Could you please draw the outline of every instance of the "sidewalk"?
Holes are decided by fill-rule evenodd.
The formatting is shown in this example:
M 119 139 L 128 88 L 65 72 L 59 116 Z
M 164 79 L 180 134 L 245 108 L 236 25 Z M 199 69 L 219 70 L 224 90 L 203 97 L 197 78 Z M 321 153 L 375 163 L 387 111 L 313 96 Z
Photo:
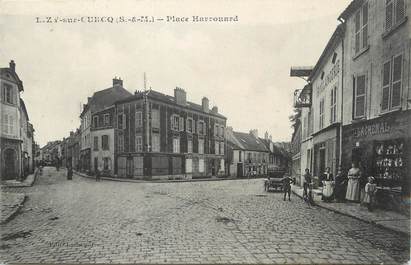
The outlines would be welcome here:
M 21 182 L 16 180 L 9 180 L 1 181 L 0 186 L 1 187 L 31 187 L 33 184 L 37 176 L 37 168 L 36 171 L 32 174 L 28 175 L 25 180 Z
M 193 182 L 210 181 L 214 181 L 233 180 L 238 180 L 238 178 L 211 178 L 195 179 L 191 179 L 171 180 L 143 180 L 139 179 L 121 178 L 105 177 L 101 177 L 101 180 L 105 180 L 123 182 L 144 183 L 162 183 L 183 182 Z M 95 176 L 90 176 L 81 172 L 73 171 L 73 173 L 79 176 L 87 178 L 95 179 Z
M 13 218 L 18 212 L 22 207 L 26 199 L 26 195 L 23 193 L 14 193 L 2 192 L 1 195 L 1 208 L 0 223 L 3 224 L 7 222 Z
M 320 190 L 313 190 L 314 196 L 314 200 L 317 206 L 330 210 L 334 212 L 355 218 L 363 221 L 369 223 L 375 224 L 381 227 L 410 236 L 410 217 L 391 211 L 376 209 L 372 212 L 369 212 L 366 208 L 362 206 L 358 203 L 326 203 L 321 200 L 321 194 Z M 297 186 L 292 185 L 292 189 L 293 193 L 302 198 L 303 193 L 303 189 Z

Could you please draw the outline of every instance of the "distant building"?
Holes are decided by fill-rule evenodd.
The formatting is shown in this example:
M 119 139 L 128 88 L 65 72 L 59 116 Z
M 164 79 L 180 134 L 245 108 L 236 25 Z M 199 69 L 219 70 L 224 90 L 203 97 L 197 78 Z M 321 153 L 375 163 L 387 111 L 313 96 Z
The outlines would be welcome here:
M 116 102 L 117 123 L 114 130 L 115 142 L 115 172 L 120 177 L 156 179 L 183 178 L 210 177 L 225 174 L 224 156 L 225 152 L 225 132 L 226 118 L 218 112 L 218 107 L 209 108 L 209 100 L 204 97 L 201 105 L 187 101 L 186 91 L 177 87 L 174 91 L 174 97 L 151 90 L 144 92 L 137 92 L 134 96 Z
M 270 150 L 262 140 L 258 136 L 258 130 L 252 130 L 248 133 L 237 132 L 233 131 L 232 127 L 228 127 L 226 132 L 227 142 L 227 154 L 228 158 L 227 165 L 227 169 L 230 176 L 235 177 L 265 176 L 268 174 L 268 170 Z
M 268 162 L 267 169 L 267 175 L 272 177 L 277 176 L 281 176 L 285 174 L 285 173 L 289 173 L 290 158 L 290 154 L 288 150 L 289 148 L 289 143 L 284 142 L 278 143 L 274 143 L 271 136 L 266 131 L 264 138 L 259 138 L 265 145 L 269 152 Z

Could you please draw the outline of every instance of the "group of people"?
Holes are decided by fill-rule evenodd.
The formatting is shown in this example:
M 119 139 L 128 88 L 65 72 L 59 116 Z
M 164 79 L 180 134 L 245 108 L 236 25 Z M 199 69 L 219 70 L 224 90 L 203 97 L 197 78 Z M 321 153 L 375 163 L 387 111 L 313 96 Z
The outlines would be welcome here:
M 368 181 L 362 173 L 357 163 L 353 162 L 351 167 L 348 172 L 347 176 L 344 175 L 341 167 L 339 167 L 335 179 L 328 166 L 325 171 L 325 172 L 320 175 L 319 181 L 319 185 L 322 189 L 322 200 L 325 202 L 332 202 L 334 199 L 338 202 L 350 201 L 351 202 L 361 202 L 368 207 L 371 212 L 375 203 L 375 196 L 377 188 L 374 177 L 368 177 Z M 307 196 L 308 192 L 308 188 L 311 183 L 312 186 L 312 177 L 308 168 L 307 170 L 306 168 L 304 176 L 304 195 Z

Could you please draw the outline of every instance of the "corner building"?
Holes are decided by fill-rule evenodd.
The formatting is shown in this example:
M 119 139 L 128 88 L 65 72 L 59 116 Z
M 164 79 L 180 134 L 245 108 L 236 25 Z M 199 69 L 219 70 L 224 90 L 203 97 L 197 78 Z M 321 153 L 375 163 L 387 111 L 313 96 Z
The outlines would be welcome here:
M 218 176 L 225 174 L 225 164 L 224 160 L 225 148 L 225 136 L 226 117 L 220 114 L 217 107 L 209 108 L 209 100 L 204 97 L 201 105 L 187 101 L 186 91 L 180 88 L 175 88 L 173 96 L 166 95 L 153 90 L 141 92 L 136 92 L 134 96 L 116 102 L 117 125 L 114 132 L 116 140 L 115 145 L 116 160 L 115 165 L 115 171 L 118 177 L 122 177 L 142 179 L 185 179 Z

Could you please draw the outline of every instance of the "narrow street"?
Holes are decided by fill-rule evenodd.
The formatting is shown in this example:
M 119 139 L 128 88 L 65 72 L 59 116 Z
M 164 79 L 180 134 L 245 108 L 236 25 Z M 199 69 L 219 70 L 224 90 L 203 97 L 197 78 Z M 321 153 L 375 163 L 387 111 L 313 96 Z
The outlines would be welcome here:
M 4 192 L 25 192 L 29 198 L 20 212 L 13 220 L 1 226 L 2 238 L 0 254 L 2 262 L 22 262 L 139 263 L 317 263 L 400 263 L 409 260 L 409 243 L 407 238 L 369 224 L 316 207 L 310 207 L 303 203 L 300 198 L 293 196 L 290 201 L 283 201 L 281 193 L 264 193 L 262 179 L 206 182 L 164 183 L 134 183 L 102 181 L 98 182 L 75 175 L 72 181 L 66 181 L 64 169 L 58 172 L 53 168 L 46 168 L 33 187 L 23 188 L 9 188 Z

